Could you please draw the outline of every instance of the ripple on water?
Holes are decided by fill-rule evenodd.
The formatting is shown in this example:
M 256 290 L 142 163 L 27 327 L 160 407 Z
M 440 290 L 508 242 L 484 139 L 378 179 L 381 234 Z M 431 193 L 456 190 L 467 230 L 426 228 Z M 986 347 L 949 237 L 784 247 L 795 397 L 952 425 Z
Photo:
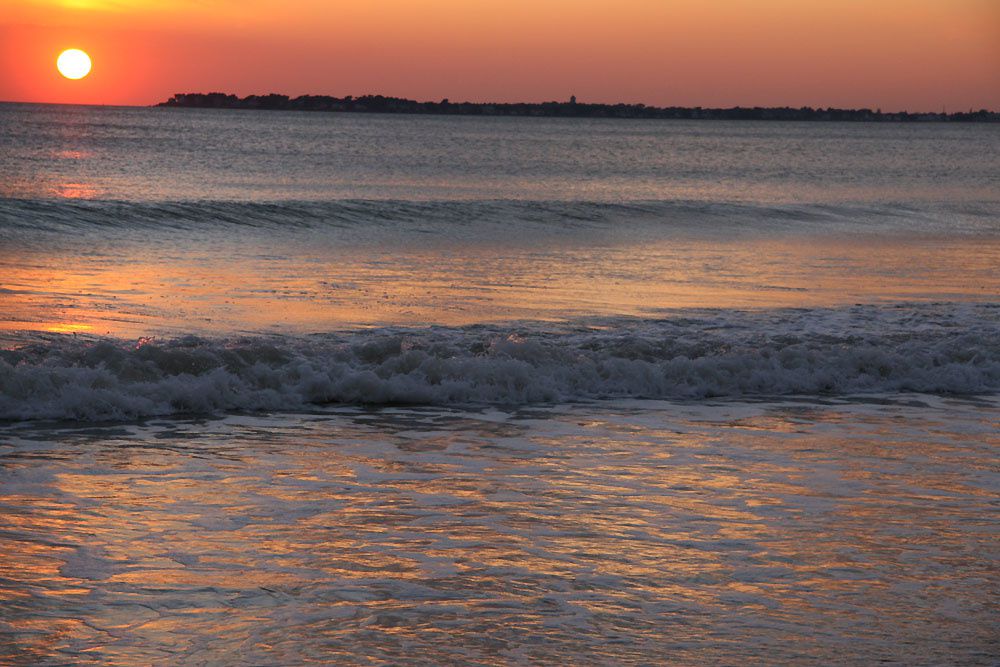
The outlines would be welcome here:
M 896 661 L 904 663 L 988 662 L 999 654 L 991 610 L 997 602 L 997 447 L 995 402 L 889 396 L 880 402 L 808 401 L 696 404 L 627 402 L 513 410 L 351 408 L 280 416 L 234 416 L 221 420 L 151 422 L 103 427 L 5 427 L 0 437 L 0 551 L 0 662 L 49 664 L 92 661 L 100 664 L 245 662 L 275 664 L 350 662 L 507 664 L 520 662 L 594 664 L 810 663 Z

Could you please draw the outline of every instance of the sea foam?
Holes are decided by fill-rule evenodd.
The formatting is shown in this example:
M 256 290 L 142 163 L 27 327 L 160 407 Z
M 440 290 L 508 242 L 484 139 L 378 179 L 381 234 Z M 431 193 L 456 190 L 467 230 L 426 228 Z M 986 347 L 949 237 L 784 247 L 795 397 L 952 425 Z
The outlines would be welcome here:
M 46 337 L 0 352 L 0 420 L 66 419 L 91 421 L 242 410 L 285 410 L 320 404 L 528 404 L 628 397 L 696 400 L 713 397 L 747 398 L 795 395 L 841 396 L 851 394 L 894 392 L 975 394 L 1000 392 L 1000 306 L 954 304 L 747 312 L 719 311 L 679 314 L 657 320 L 617 319 L 558 326 L 535 324 L 418 329 L 381 329 L 293 337 L 193 338 L 131 341 L 75 337 Z

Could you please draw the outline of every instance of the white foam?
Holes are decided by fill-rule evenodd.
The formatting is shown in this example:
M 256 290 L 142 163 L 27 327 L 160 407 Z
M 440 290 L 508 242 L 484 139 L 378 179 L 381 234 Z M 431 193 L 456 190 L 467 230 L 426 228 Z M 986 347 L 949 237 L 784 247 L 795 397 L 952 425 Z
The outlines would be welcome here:
M 607 398 L 655 398 L 756 397 L 790 395 L 839 395 L 872 392 L 985 393 L 1000 392 L 1000 306 L 955 304 L 951 305 L 748 312 L 716 311 L 659 320 L 622 319 L 556 329 L 542 325 L 361 331 L 301 337 L 222 339 L 187 338 L 137 343 L 117 340 L 55 337 L 0 352 L 0 420 L 68 419 L 107 420 L 233 410 L 284 410 L 315 404 L 524 404 Z

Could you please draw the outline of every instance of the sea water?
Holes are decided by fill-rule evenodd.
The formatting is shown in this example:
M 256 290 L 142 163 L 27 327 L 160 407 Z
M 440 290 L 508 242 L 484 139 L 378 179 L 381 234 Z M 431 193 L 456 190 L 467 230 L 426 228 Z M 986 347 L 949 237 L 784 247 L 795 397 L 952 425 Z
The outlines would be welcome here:
M 0 105 L 0 628 L 0 662 L 16 664 L 605 664 L 808 663 L 993 664 L 998 658 L 1000 437 L 1000 127 L 990 125 L 725 122 L 494 118 Z

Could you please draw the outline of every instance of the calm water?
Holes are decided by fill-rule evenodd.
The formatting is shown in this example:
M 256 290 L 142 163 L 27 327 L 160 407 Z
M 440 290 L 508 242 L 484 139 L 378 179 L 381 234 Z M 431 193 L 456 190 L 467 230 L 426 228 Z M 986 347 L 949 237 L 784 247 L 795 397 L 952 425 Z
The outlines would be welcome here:
M 996 664 L 1000 550 L 1000 126 L 675 122 L 426 117 L 0 105 L 0 512 L 0 664 L 700 664 L 713 663 Z

